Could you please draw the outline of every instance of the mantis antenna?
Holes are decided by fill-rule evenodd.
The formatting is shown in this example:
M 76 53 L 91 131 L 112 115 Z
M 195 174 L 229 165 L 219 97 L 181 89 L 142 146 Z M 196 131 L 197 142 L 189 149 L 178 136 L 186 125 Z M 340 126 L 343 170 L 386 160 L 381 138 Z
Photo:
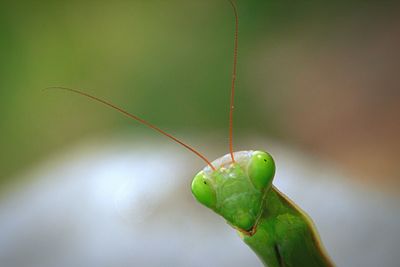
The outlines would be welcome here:
M 47 87 L 48 90 L 54 89 L 63 90 L 78 94 L 85 97 L 98 102 L 111 108 L 124 115 L 141 123 L 167 137 L 172 140 L 181 145 L 192 152 L 204 161 L 213 170 L 217 170 L 208 159 L 203 155 L 192 147 L 181 141 L 172 135 L 166 132 L 154 125 L 137 116 L 132 114 L 108 101 L 102 99 L 80 90 L 64 87 Z M 229 149 L 232 162 L 235 162 L 233 150 L 233 117 L 234 105 L 235 85 L 237 69 L 238 39 L 238 14 L 236 6 L 232 0 L 228 0 L 233 8 L 235 19 L 234 47 L 232 79 L 230 102 L 229 125 Z
M 132 114 L 108 101 L 102 99 L 80 90 L 64 87 L 49 87 L 45 90 L 50 90 L 54 89 L 63 90 L 78 94 L 103 104 L 119 112 L 126 116 L 139 122 L 169 138 L 177 143 L 181 145 L 195 154 L 208 164 L 212 170 L 217 170 L 208 159 L 199 152 L 190 146 L 183 142 L 178 139 L 172 135 L 162 130 L 156 126 L 135 115 Z
M 233 117 L 234 105 L 235 85 L 237 69 L 237 65 L 238 43 L 238 15 L 237 8 L 233 1 L 232 0 L 228 0 L 230 3 L 233 9 L 235 17 L 235 23 L 234 44 L 233 64 L 232 77 L 231 93 L 230 102 L 229 123 L 229 149 L 232 161 L 233 162 L 235 162 L 233 151 Z

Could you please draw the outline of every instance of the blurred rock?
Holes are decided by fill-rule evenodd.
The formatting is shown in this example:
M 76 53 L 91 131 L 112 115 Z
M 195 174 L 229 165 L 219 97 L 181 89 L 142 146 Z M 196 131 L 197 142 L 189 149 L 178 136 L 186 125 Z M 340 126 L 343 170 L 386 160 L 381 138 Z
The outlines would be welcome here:
M 0 202 L 0 265 L 5 267 L 100 266 L 262 266 L 257 258 L 224 220 L 201 206 L 191 197 L 190 188 L 191 177 L 199 170 L 194 166 L 199 164 L 195 157 L 190 158 L 186 152 L 172 144 L 160 146 L 152 140 L 140 143 L 114 143 L 96 142 L 52 159 L 30 173 L 31 183 L 24 185 L 10 193 Z M 316 224 L 327 249 L 338 266 L 397 266 L 400 259 L 398 248 L 400 244 L 400 216 L 399 199 L 390 197 L 371 188 L 364 188 L 344 178 L 342 174 L 308 156 L 277 145 L 268 145 L 277 162 L 277 173 L 275 185 L 301 206 L 313 219 Z

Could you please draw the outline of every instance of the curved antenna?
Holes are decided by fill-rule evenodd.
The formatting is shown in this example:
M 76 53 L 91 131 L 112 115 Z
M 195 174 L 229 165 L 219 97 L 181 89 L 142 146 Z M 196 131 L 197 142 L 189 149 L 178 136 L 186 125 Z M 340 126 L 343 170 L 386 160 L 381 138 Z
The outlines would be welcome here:
M 63 90 L 78 94 L 80 95 L 101 103 L 119 112 L 126 116 L 139 122 L 169 138 L 181 145 L 195 154 L 199 157 L 204 161 L 210 166 L 212 170 L 217 170 L 211 163 L 208 159 L 199 152 L 190 146 L 181 141 L 170 134 L 166 132 L 146 121 L 136 116 L 117 106 L 107 101 L 94 96 L 82 91 L 75 89 L 64 87 L 49 87 L 44 90 L 50 90 L 54 89 Z
M 233 9 L 235 17 L 235 23 L 234 44 L 233 64 L 232 77 L 231 93 L 230 102 L 229 125 L 229 149 L 232 161 L 233 162 L 235 162 L 233 151 L 233 117 L 234 105 L 235 85 L 237 69 L 237 65 L 238 43 L 238 15 L 237 8 L 233 1 L 232 0 L 228 0 L 230 3 Z

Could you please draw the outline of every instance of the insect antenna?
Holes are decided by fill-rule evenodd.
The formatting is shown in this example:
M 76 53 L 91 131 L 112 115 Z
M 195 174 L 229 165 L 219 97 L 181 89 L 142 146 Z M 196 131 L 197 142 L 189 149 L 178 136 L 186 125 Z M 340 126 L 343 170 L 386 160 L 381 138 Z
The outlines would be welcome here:
M 48 87 L 43 90 L 63 90 L 71 92 L 88 98 L 105 105 L 128 117 L 137 121 L 158 132 L 172 140 L 181 145 L 195 154 L 208 164 L 212 170 L 217 170 L 208 159 L 199 152 L 190 146 L 183 142 L 178 139 L 172 135 L 162 130 L 156 126 L 135 115 L 134 115 L 119 107 L 108 101 L 102 99 L 80 90 L 64 87 Z
M 233 63 L 232 78 L 231 91 L 230 102 L 229 123 L 229 149 L 232 161 L 233 162 L 235 162 L 233 151 L 233 118 L 234 104 L 235 86 L 237 70 L 237 65 L 238 43 L 238 30 L 239 22 L 237 8 L 235 4 L 232 0 L 228 0 L 230 3 L 233 9 L 235 18 L 235 23 L 234 44 Z

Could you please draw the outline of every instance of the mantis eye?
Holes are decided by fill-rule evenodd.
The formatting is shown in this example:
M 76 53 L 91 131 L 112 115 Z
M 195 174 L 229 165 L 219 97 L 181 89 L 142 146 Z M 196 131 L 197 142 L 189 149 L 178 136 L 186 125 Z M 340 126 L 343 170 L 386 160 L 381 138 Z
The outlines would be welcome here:
M 206 177 L 203 172 L 201 172 L 197 174 L 193 180 L 192 185 L 192 192 L 194 196 L 197 200 L 198 201 L 204 205 L 212 209 L 214 209 L 216 205 L 216 194 L 211 180 Z
M 252 156 L 249 163 L 248 168 L 248 174 L 253 184 L 257 189 L 262 190 L 271 185 L 275 172 L 275 164 L 273 158 L 268 153 L 260 151 L 255 151 Z

